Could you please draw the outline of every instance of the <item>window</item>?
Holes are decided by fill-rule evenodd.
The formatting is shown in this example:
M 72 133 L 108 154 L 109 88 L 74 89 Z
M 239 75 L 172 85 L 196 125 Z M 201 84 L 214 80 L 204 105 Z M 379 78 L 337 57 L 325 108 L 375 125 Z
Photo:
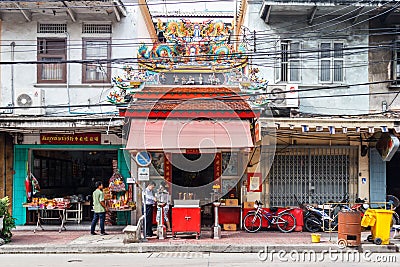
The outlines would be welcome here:
M 59 62 L 66 60 L 66 39 L 54 38 L 39 38 L 38 41 L 37 53 L 38 55 L 38 61 L 47 62 L 52 62 L 50 63 L 38 64 L 38 70 L 37 77 L 38 83 L 66 83 L 66 64 Z
M 111 56 L 110 40 L 98 40 L 88 39 L 83 41 L 83 54 L 84 60 L 93 60 L 93 63 L 87 63 L 83 65 L 83 83 L 102 83 L 111 81 L 110 76 L 110 63 L 106 60 L 109 60 Z
M 343 50 L 344 44 L 340 42 L 325 42 L 320 44 L 320 82 L 343 82 L 344 78 L 344 69 Z
M 280 81 L 287 82 L 300 82 L 300 53 L 299 55 L 300 47 L 300 43 L 291 41 L 282 41 L 280 47 L 280 52 L 281 50 L 280 57 Z
M 82 27 L 82 33 L 91 34 L 105 34 L 112 33 L 112 25 L 110 24 L 83 24 Z
M 44 23 L 40 23 L 38 27 L 38 33 L 55 33 L 53 34 L 62 33 L 66 33 L 67 31 L 67 24 L 57 24 L 53 23 L 49 24 Z
M 392 79 L 394 80 L 394 83 L 399 84 L 400 78 L 400 43 L 398 40 L 395 44 L 395 49 L 394 54 L 392 74 L 393 73 Z

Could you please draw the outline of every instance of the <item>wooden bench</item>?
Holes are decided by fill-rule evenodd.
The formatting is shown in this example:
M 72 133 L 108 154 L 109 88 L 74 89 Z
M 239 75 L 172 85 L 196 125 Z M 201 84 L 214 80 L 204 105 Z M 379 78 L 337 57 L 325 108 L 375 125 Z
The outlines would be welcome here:
M 144 215 L 142 215 L 139 219 L 137 225 L 135 226 L 131 225 L 127 225 L 123 230 L 123 231 L 125 234 L 124 243 L 131 243 L 140 242 L 142 238 L 141 237 L 141 232 L 143 227 L 144 219 Z

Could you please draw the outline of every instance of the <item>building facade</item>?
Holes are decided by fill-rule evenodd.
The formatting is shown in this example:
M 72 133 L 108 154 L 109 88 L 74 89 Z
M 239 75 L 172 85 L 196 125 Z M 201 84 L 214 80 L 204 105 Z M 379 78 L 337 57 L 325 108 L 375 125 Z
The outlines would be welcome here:
M 2 160 L 2 175 L 1 183 L 5 188 L 5 193 L 13 199 L 12 211 L 18 225 L 32 222 L 32 217 L 22 205 L 29 199 L 25 181 L 33 176 L 38 181 L 41 188 L 37 196 L 49 197 L 77 196 L 82 200 L 88 199 L 95 181 L 100 180 L 106 183 L 113 174 L 113 162 L 117 162 L 119 170 L 124 177 L 129 177 L 128 163 L 122 151 L 122 128 L 123 122 L 114 106 L 107 105 L 107 98 L 112 90 L 112 78 L 121 74 L 125 62 L 111 59 L 123 59 L 132 57 L 132 47 L 139 46 L 137 35 L 146 38 L 144 23 L 138 7 L 126 7 L 123 1 L 87 1 L 61 2 L 4 1 L 0 4 L 1 12 L 1 61 L 10 63 L 1 66 L 1 119 L 4 148 L 7 152 Z M 14 171 L 11 180 L 9 168 Z
M 243 144 L 232 151 L 223 146 L 218 147 L 213 163 L 196 175 L 171 166 L 169 157 L 177 151 L 165 152 L 161 146 L 150 149 L 153 159 L 150 178 L 158 183 L 163 179 L 180 185 L 173 194 L 176 199 L 186 186 L 185 181 L 199 177 L 212 183 L 210 189 L 229 198 L 237 198 L 242 203 L 260 199 L 269 206 L 296 206 L 295 196 L 304 202 L 321 204 L 332 200 L 339 201 L 347 194 L 352 202 L 358 197 L 381 202 L 386 193 L 399 194 L 386 188 L 397 188 L 396 176 L 399 154 L 387 163 L 376 150 L 378 141 L 389 134 L 396 136 L 400 129 L 395 115 L 400 101 L 397 97 L 398 84 L 397 25 L 395 7 L 388 3 L 378 10 L 379 1 L 364 3 L 337 0 L 333 1 L 242 1 L 229 12 L 183 12 L 176 10 L 151 11 L 144 0 L 137 5 L 124 6 L 124 1 L 75 1 L 76 6 L 60 2 L 44 2 L 37 6 L 30 1 L 1 1 L 1 61 L 10 63 L 1 65 L 0 148 L 7 152 L 0 162 L 1 183 L 5 190 L 1 194 L 12 195 L 14 215 L 21 225 L 30 220 L 21 204 L 26 200 L 25 178 L 32 173 L 41 182 L 43 195 L 73 194 L 86 196 L 94 180 L 107 180 L 112 173 L 111 162 L 116 160 L 123 177 L 137 177 L 135 160 L 122 149 L 132 130 L 126 128 L 123 116 L 138 119 L 153 112 L 151 119 L 157 123 L 173 110 L 165 100 L 186 101 L 201 97 L 218 98 L 244 94 L 254 111 L 262 113 L 258 120 L 253 117 L 238 117 L 247 123 L 245 139 L 254 143 Z M 190 106 L 181 107 L 180 118 L 191 119 L 199 117 L 210 119 L 228 119 L 229 111 L 200 105 L 194 116 Z M 201 29 L 210 24 L 216 28 L 208 34 L 215 39 L 205 45 Z M 201 153 L 192 146 L 182 147 L 188 158 L 197 158 Z M 118 110 L 111 102 L 121 107 L 128 104 L 130 99 L 139 100 L 132 108 Z M 133 145 L 129 139 L 132 155 L 146 147 Z M 185 35 L 172 31 L 190 26 L 191 32 Z M 188 46 L 170 46 L 164 45 L 173 39 Z M 235 110 L 235 114 L 249 112 L 246 106 Z M 213 62 L 206 68 L 200 64 L 201 60 Z M 147 107 L 158 99 L 160 106 Z M 259 86 L 251 89 L 253 81 Z
M 398 131 L 399 125 L 398 114 L 400 103 L 398 98 L 399 70 L 399 47 L 398 26 L 400 18 L 396 9 L 387 6 L 383 14 L 374 18 L 369 21 L 370 27 L 369 45 L 371 48 L 369 54 L 369 81 L 371 81 L 369 102 L 370 106 L 370 113 L 375 114 L 379 118 L 390 118 L 395 121 L 394 125 L 397 130 L 392 132 L 394 136 L 399 137 Z M 397 174 L 399 169 L 400 157 L 398 152 L 388 161 L 379 160 L 379 156 L 373 147 L 370 156 L 371 174 L 379 186 L 371 193 L 371 198 L 379 200 L 383 200 L 381 196 L 387 194 L 399 197 L 400 193 L 400 185 Z M 382 138 L 379 132 L 371 136 L 376 141 Z M 371 145 L 377 147 L 376 142 Z M 381 82 L 375 84 L 376 80 Z
M 388 38 L 379 30 L 373 31 L 369 28 L 380 14 L 387 14 L 396 8 L 388 2 L 383 9 L 378 9 L 378 3 L 374 1 L 367 3 L 352 3 L 345 1 L 248 1 L 242 6 L 245 11 L 244 33 L 253 52 L 253 62 L 268 82 L 267 94 L 270 99 L 269 107 L 275 116 L 274 120 L 262 119 L 264 127 L 264 136 L 268 136 L 271 125 L 276 126 L 277 150 L 274 161 L 269 172 L 262 173 L 265 180 L 264 193 L 251 196 L 251 200 L 262 198 L 271 205 L 296 205 L 294 195 L 305 202 L 321 204 L 331 200 L 340 201 L 347 194 L 352 202 L 356 197 L 365 198 L 374 202 L 385 201 L 386 187 L 382 180 L 385 163 L 375 148 L 377 139 L 388 132 L 396 134 L 395 127 L 397 123 L 394 117 L 367 115 L 379 106 L 377 98 L 393 98 L 381 92 L 388 91 L 387 82 L 388 66 L 376 65 L 370 59 L 381 60 L 383 52 L 389 58 L 387 47 L 380 49 L 382 38 Z M 291 94 L 291 87 L 298 91 L 298 96 Z M 294 98 L 299 98 L 296 106 L 290 101 Z

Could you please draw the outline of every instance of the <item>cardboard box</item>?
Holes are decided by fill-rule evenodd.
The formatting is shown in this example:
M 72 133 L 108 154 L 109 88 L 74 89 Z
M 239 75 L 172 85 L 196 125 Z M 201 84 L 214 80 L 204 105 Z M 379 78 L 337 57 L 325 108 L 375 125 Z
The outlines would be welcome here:
M 254 207 L 255 202 L 244 202 L 243 208 L 246 209 L 253 209 Z
M 226 199 L 225 202 L 226 206 L 238 206 L 238 199 Z
M 228 231 L 236 231 L 237 229 L 237 225 L 235 224 L 223 224 L 223 230 Z

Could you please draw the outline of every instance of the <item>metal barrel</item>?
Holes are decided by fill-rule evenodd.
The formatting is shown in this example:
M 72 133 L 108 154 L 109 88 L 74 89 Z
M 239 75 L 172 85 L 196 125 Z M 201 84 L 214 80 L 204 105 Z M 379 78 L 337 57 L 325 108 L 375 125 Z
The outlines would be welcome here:
M 338 242 L 342 241 L 346 246 L 360 246 L 361 242 L 361 213 L 358 211 L 340 211 L 338 215 Z

